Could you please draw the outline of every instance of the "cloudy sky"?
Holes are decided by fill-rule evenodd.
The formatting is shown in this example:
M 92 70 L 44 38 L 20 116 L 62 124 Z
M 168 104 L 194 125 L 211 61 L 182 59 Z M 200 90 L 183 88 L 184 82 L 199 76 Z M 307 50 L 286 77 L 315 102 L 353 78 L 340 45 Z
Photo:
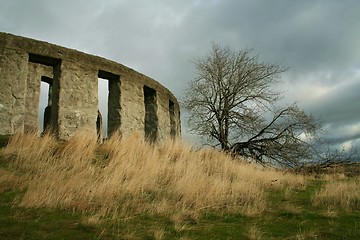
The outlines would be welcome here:
M 285 102 L 299 101 L 299 105 L 309 113 L 324 121 L 327 132 L 325 137 L 330 143 L 340 147 L 360 146 L 360 0 L 163 0 L 7 0 L 0 0 L 0 31 L 42 40 L 107 58 L 123 64 L 156 79 L 174 93 L 180 99 L 188 83 L 195 76 L 193 60 L 206 55 L 211 50 L 211 42 L 215 42 L 237 51 L 246 48 L 252 48 L 259 56 L 261 60 L 289 67 L 289 71 L 282 75 L 283 83 L 280 88 L 285 90 Z M 183 121 L 183 135 L 187 138 L 191 138 L 186 130 L 186 117 Z

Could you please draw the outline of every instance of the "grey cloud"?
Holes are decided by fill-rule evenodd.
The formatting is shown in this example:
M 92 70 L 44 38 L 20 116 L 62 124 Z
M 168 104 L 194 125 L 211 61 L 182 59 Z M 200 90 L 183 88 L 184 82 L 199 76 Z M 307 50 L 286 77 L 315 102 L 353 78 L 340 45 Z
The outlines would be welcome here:
M 357 59 L 351 54 L 354 44 L 354 39 L 358 39 L 360 33 L 356 30 L 360 27 L 359 4 L 353 1 L 263 1 L 223 1 L 221 6 L 213 6 L 212 11 L 207 16 L 215 37 L 226 43 L 229 35 L 225 33 L 232 33 L 233 41 L 229 36 L 230 43 L 236 47 L 248 47 L 253 48 L 270 61 L 274 61 L 288 66 L 295 70 L 333 69 L 342 65 L 346 65 Z
M 359 112 L 360 106 L 360 96 L 359 92 L 360 88 L 360 79 L 355 79 L 357 80 L 350 84 L 336 88 L 325 97 L 307 107 L 308 111 L 312 113 L 316 117 L 324 121 L 327 132 L 323 137 L 326 140 L 331 144 L 336 145 L 351 141 L 353 146 L 359 148 L 360 146 L 360 116 Z
M 341 135 L 342 127 L 352 126 L 360 121 L 359 106 L 359 79 L 355 72 L 360 70 L 360 2 L 356 0 L 271 0 L 195 0 L 159 0 L 155 1 L 139 0 L 109 0 L 105 1 L 89 0 L 58 1 L 54 0 L 34 0 L 30 1 L 16 0 L 2 0 L 0 4 L 0 31 L 36 38 L 104 57 L 124 64 L 156 79 L 181 98 L 188 81 L 193 78 L 194 68 L 191 61 L 208 53 L 212 41 L 228 46 L 235 50 L 253 48 L 262 60 L 291 68 L 283 77 L 288 93 L 296 95 L 299 99 L 285 98 L 291 100 L 298 100 L 307 111 L 324 120 L 330 128 L 327 138 L 342 142 L 358 135 L 349 133 Z M 326 87 L 335 86 L 330 94 L 317 98 L 315 102 L 306 101 L 313 85 Z
M 345 86 L 340 86 L 332 91 L 323 98 L 315 102 L 308 106 L 308 110 L 315 113 L 318 117 L 322 118 L 326 121 L 333 125 L 337 124 L 341 125 L 353 122 L 360 122 L 360 116 L 359 112 L 360 106 L 360 96 L 359 92 L 360 88 L 360 78 L 352 83 Z
M 353 141 L 354 143 L 354 147 L 359 147 L 360 145 L 355 145 L 356 140 L 357 141 L 360 141 L 360 133 L 356 133 L 349 135 L 344 136 L 339 133 L 336 136 L 333 132 L 333 135 L 330 137 L 325 135 L 323 138 L 326 142 L 333 146 L 340 145 L 346 142 Z

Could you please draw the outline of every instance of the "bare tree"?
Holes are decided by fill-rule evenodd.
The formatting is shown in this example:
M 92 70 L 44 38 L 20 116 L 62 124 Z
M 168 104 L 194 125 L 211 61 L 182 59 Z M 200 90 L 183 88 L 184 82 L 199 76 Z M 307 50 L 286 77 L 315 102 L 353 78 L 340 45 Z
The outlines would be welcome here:
M 294 104 L 288 107 L 278 109 L 274 106 L 281 94 L 274 90 L 273 86 L 278 83 L 279 75 L 287 69 L 280 66 L 259 62 L 258 57 L 253 55 L 251 50 L 235 52 L 213 43 L 211 55 L 194 61 L 198 73 L 185 92 L 184 105 L 190 114 L 189 123 L 191 131 L 205 138 L 206 142 L 210 142 L 221 147 L 222 150 L 229 151 L 251 158 L 263 164 L 274 163 L 285 165 L 293 165 L 298 161 L 309 156 L 312 148 L 308 140 L 315 136 L 319 125 L 313 118 L 302 111 Z

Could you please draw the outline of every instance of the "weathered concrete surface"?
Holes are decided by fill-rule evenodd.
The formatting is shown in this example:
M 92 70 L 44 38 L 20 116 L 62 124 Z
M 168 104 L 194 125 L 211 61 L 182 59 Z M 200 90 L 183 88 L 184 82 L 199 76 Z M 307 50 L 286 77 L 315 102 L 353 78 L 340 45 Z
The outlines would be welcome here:
M 25 96 L 26 90 L 27 68 L 27 54 L 23 52 L 12 49 L 5 49 L 0 48 L 0 74 L 1 78 L 0 87 L 0 135 L 8 135 L 24 131 Z M 0 44 L 4 43 L 0 40 Z
M 38 125 L 38 113 L 41 78 L 52 82 L 52 89 L 49 103 L 51 104 L 51 129 L 62 139 L 69 139 L 79 129 L 86 129 L 96 137 L 97 132 L 98 106 L 98 77 L 109 79 L 108 120 L 108 134 L 119 131 L 124 135 L 134 131 L 143 132 L 145 137 L 145 131 L 156 132 L 156 140 L 180 135 L 180 114 L 178 102 L 171 92 L 154 80 L 123 65 L 106 59 L 48 43 L 4 33 L 0 33 L 0 135 L 7 135 L 36 129 Z M 150 111 L 146 110 L 150 105 L 146 106 L 144 87 L 155 90 L 154 107 Z M 146 126 L 147 119 L 157 119 L 157 123 Z M 149 130 L 149 126 L 155 128 Z
M 53 79 L 53 71 L 52 67 L 48 66 L 29 62 L 28 65 L 28 70 L 26 86 L 25 99 L 24 127 L 25 131 L 36 131 L 38 127 L 39 104 L 40 98 L 40 79 L 44 76 Z

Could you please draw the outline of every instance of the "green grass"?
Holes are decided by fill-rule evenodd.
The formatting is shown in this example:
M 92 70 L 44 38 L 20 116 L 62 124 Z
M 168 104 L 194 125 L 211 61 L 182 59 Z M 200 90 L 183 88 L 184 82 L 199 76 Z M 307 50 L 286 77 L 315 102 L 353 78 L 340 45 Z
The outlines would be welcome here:
M 301 191 L 293 191 L 289 193 L 269 191 L 269 208 L 262 215 L 252 217 L 243 215 L 219 212 L 208 212 L 196 217 L 189 216 L 178 222 L 172 221 L 170 217 L 160 216 L 137 215 L 124 219 L 103 219 L 97 224 L 90 224 L 85 221 L 89 216 L 83 213 L 77 213 L 69 210 L 49 209 L 32 209 L 17 207 L 14 201 L 21 196 L 21 192 L 7 191 L 0 194 L 0 233 L 1 239 L 360 239 L 360 210 L 356 209 L 350 212 L 338 210 L 335 216 L 328 216 L 325 209 L 312 207 L 310 197 L 312 192 L 322 184 L 314 181 L 308 188 Z M 294 206 L 289 209 L 289 205 Z
M 15 197 L 19 196 L 19 193 L 11 192 L 5 192 L 1 194 L 0 201 L 0 233 L 1 239 L 91 239 L 96 233 L 96 229 L 85 227 L 79 223 L 80 216 L 81 215 L 61 210 L 55 211 L 51 211 L 44 209 L 25 209 L 12 206 Z

